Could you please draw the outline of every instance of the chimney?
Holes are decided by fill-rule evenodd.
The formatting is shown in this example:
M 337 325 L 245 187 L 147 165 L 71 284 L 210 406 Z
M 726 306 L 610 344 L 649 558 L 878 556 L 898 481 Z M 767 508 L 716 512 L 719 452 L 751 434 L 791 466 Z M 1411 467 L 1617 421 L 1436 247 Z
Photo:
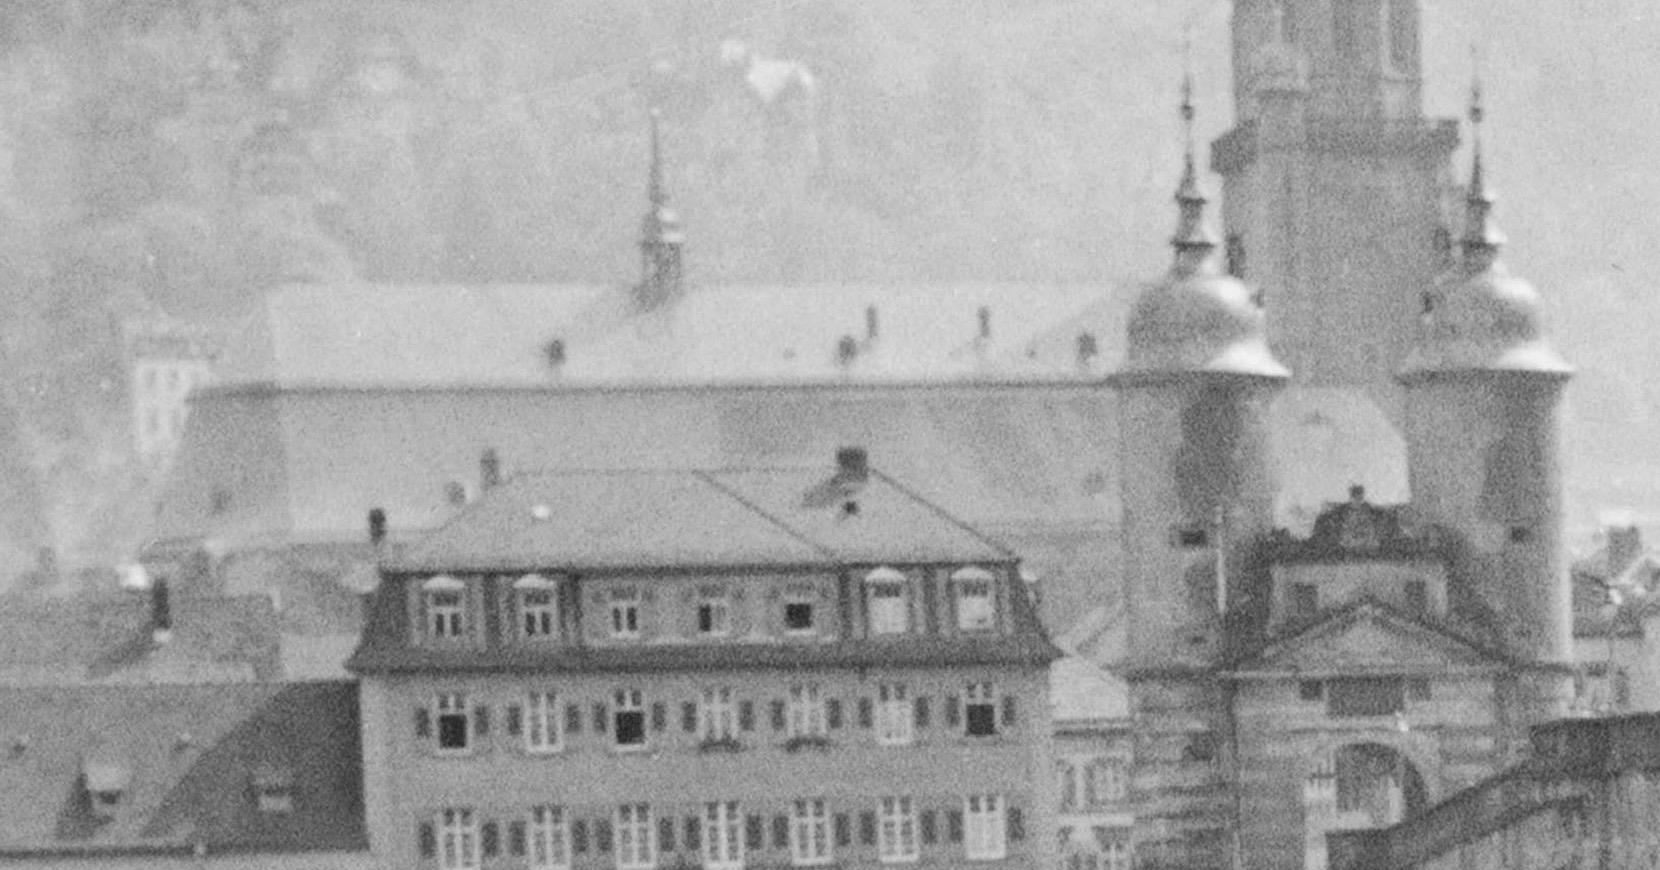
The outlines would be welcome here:
M 978 338 L 983 341 L 991 339 L 991 311 L 989 306 L 980 306 L 977 311 L 978 327 Z
M 380 508 L 372 508 L 368 514 L 368 536 L 370 544 L 378 547 L 385 541 L 387 529 L 387 519 L 385 511 Z
M 865 309 L 865 314 L 866 336 L 867 341 L 875 341 L 879 335 L 878 311 L 875 305 L 867 305 Z
M 152 639 L 156 644 L 166 643 L 171 637 L 172 622 L 169 589 L 166 579 L 158 578 L 152 583 L 150 598 Z
M 499 456 L 495 448 L 486 448 L 481 453 L 479 463 L 481 488 L 486 491 L 493 488 L 501 482 L 501 465 Z
M 1641 553 L 1642 547 L 1640 531 L 1634 524 L 1630 526 L 1610 528 L 1607 533 L 1607 555 L 1609 579 L 1621 573 L 1634 562 Z
M 861 483 L 867 481 L 869 474 L 867 449 L 860 447 L 844 447 L 836 450 L 837 474 L 837 479 L 844 483 Z

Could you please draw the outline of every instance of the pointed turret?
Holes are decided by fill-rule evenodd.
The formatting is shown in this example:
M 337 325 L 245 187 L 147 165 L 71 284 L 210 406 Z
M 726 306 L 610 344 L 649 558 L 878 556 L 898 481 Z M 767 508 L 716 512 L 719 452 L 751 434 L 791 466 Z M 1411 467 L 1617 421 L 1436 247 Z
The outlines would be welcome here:
M 650 162 L 648 178 L 648 210 L 643 220 L 640 243 L 642 255 L 642 277 L 637 289 L 637 300 L 643 308 L 653 308 L 679 297 L 682 292 L 682 254 L 684 236 L 678 214 L 669 205 L 663 177 L 660 119 L 660 112 L 654 107 L 650 112 Z

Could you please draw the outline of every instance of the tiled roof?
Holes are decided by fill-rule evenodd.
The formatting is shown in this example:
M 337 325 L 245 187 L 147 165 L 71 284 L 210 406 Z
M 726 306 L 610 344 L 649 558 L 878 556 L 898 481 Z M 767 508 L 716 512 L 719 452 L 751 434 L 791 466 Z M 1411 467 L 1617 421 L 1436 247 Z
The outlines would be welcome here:
M 355 682 L 327 683 L 0 688 L 0 856 L 60 855 L 116 855 L 205 848 L 208 853 L 366 850 Z M 262 812 L 255 803 L 254 776 L 270 780 L 291 777 L 291 813 Z M 86 791 L 88 783 L 122 788 L 114 807 L 100 812 Z
M 61 598 L 36 598 L 23 595 L 8 596 L 0 607 L 0 685 L 67 685 L 90 683 L 218 682 L 273 679 L 281 675 L 276 618 L 268 599 L 257 596 L 229 597 L 174 595 L 171 599 L 172 626 L 168 640 L 158 643 L 153 639 L 149 596 L 139 593 L 110 593 Z

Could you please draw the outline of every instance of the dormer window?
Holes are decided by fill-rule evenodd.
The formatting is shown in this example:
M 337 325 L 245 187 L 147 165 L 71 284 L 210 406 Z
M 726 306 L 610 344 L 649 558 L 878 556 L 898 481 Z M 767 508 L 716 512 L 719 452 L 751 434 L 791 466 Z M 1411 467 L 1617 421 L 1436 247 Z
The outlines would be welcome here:
M 430 633 L 434 638 L 452 639 L 462 637 L 466 629 L 465 583 L 449 575 L 440 575 L 427 580 L 423 585 L 422 590 L 425 602 Z
M 809 635 L 816 631 L 815 608 L 818 596 L 815 589 L 810 587 L 786 589 L 783 607 L 783 620 L 785 633 L 791 635 Z
M 252 777 L 252 786 L 257 809 L 264 814 L 287 814 L 293 812 L 293 776 L 291 768 L 263 765 L 254 770 Z
M 120 807 L 131 780 L 131 768 L 121 761 L 102 759 L 89 759 L 83 766 L 82 774 L 91 812 L 102 819 L 112 817 Z
M 557 595 L 557 583 L 539 574 L 528 574 L 515 581 L 513 585 L 519 616 L 519 623 L 523 637 L 530 640 L 552 638 L 558 633 L 559 617 Z
M 699 589 L 699 601 L 696 614 L 698 635 L 705 637 L 724 637 L 730 634 L 730 603 L 728 594 L 724 587 L 716 586 L 707 586 Z
M 904 575 L 894 569 L 883 567 L 871 571 L 866 578 L 870 634 L 877 635 L 906 633 L 909 629 L 909 614 L 907 590 L 907 581 Z
M 640 635 L 640 613 L 641 595 L 639 589 L 632 587 L 622 587 L 611 590 L 609 611 L 611 636 L 618 639 L 637 639 Z
M 971 567 L 959 570 L 951 576 L 956 595 L 958 629 L 964 631 L 983 631 L 992 629 L 995 625 L 995 607 L 993 593 L 994 575 L 984 569 Z

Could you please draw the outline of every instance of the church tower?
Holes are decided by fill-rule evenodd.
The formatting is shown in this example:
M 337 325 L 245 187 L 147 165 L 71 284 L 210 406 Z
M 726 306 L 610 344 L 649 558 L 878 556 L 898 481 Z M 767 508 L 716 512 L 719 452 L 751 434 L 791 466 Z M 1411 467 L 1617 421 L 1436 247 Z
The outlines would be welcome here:
M 1195 169 L 1191 140 L 1191 96 L 1181 106 L 1189 128 L 1186 163 L 1176 198 L 1180 212 L 1173 265 L 1165 277 L 1142 292 L 1130 312 L 1125 363 L 1109 380 L 1119 399 L 1128 617 L 1127 658 L 1118 672 L 1128 681 L 1137 720 L 1138 867 L 1218 868 L 1226 865 L 1229 818 L 1226 706 L 1215 670 L 1224 657 L 1223 617 L 1241 588 L 1250 543 L 1271 530 L 1273 505 L 1266 420 L 1269 402 L 1289 375 L 1268 350 L 1264 314 L 1251 290 L 1221 270 Z
M 1410 484 L 1416 506 L 1462 538 L 1460 572 L 1470 579 L 1474 609 L 1490 616 L 1503 649 L 1535 670 L 1519 678 L 1515 709 L 1519 725 L 1566 713 L 1564 669 L 1571 660 L 1571 601 L 1562 552 L 1562 473 L 1560 463 L 1560 398 L 1572 371 L 1546 340 L 1540 296 L 1529 283 L 1510 274 L 1498 255 L 1505 238 L 1491 218 L 1495 199 L 1486 182 L 1480 136 L 1482 110 L 1478 85 L 1470 107 L 1474 144 L 1460 259 L 1425 295 L 1420 338 L 1399 378 L 1406 389 Z
M 1399 390 L 1392 378 L 1411 346 L 1422 290 L 1445 265 L 1449 246 L 1442 197 L 1449 184 L 1449 158 L 1458 141 L 1456 122 L 1424 119 L 1421 109 L 1418 0 L 1235 0 L 1232 25 L 1236 127 L 1213 144 L 1212 167 L 1224 177 L 1224 219 L 1229 271 L 1262 289 L 1274 310 L 1269 343 L 1305 386 L 1361 387 L 1392 417 L 1399 417 Z
M 643 220 L 640 240 L 642 271 L 640 283 L 636 288 L 636 302 L 642 310 L 650 310 L 678 299 L 683 290 L 683 273 L 682 254 L 684 235 L 678 214 L 669 206 L 663 178 L 660 120 L 660 112 L 652 107 L 650 114 L 650 162 L 648 180 L 648 210 Z

